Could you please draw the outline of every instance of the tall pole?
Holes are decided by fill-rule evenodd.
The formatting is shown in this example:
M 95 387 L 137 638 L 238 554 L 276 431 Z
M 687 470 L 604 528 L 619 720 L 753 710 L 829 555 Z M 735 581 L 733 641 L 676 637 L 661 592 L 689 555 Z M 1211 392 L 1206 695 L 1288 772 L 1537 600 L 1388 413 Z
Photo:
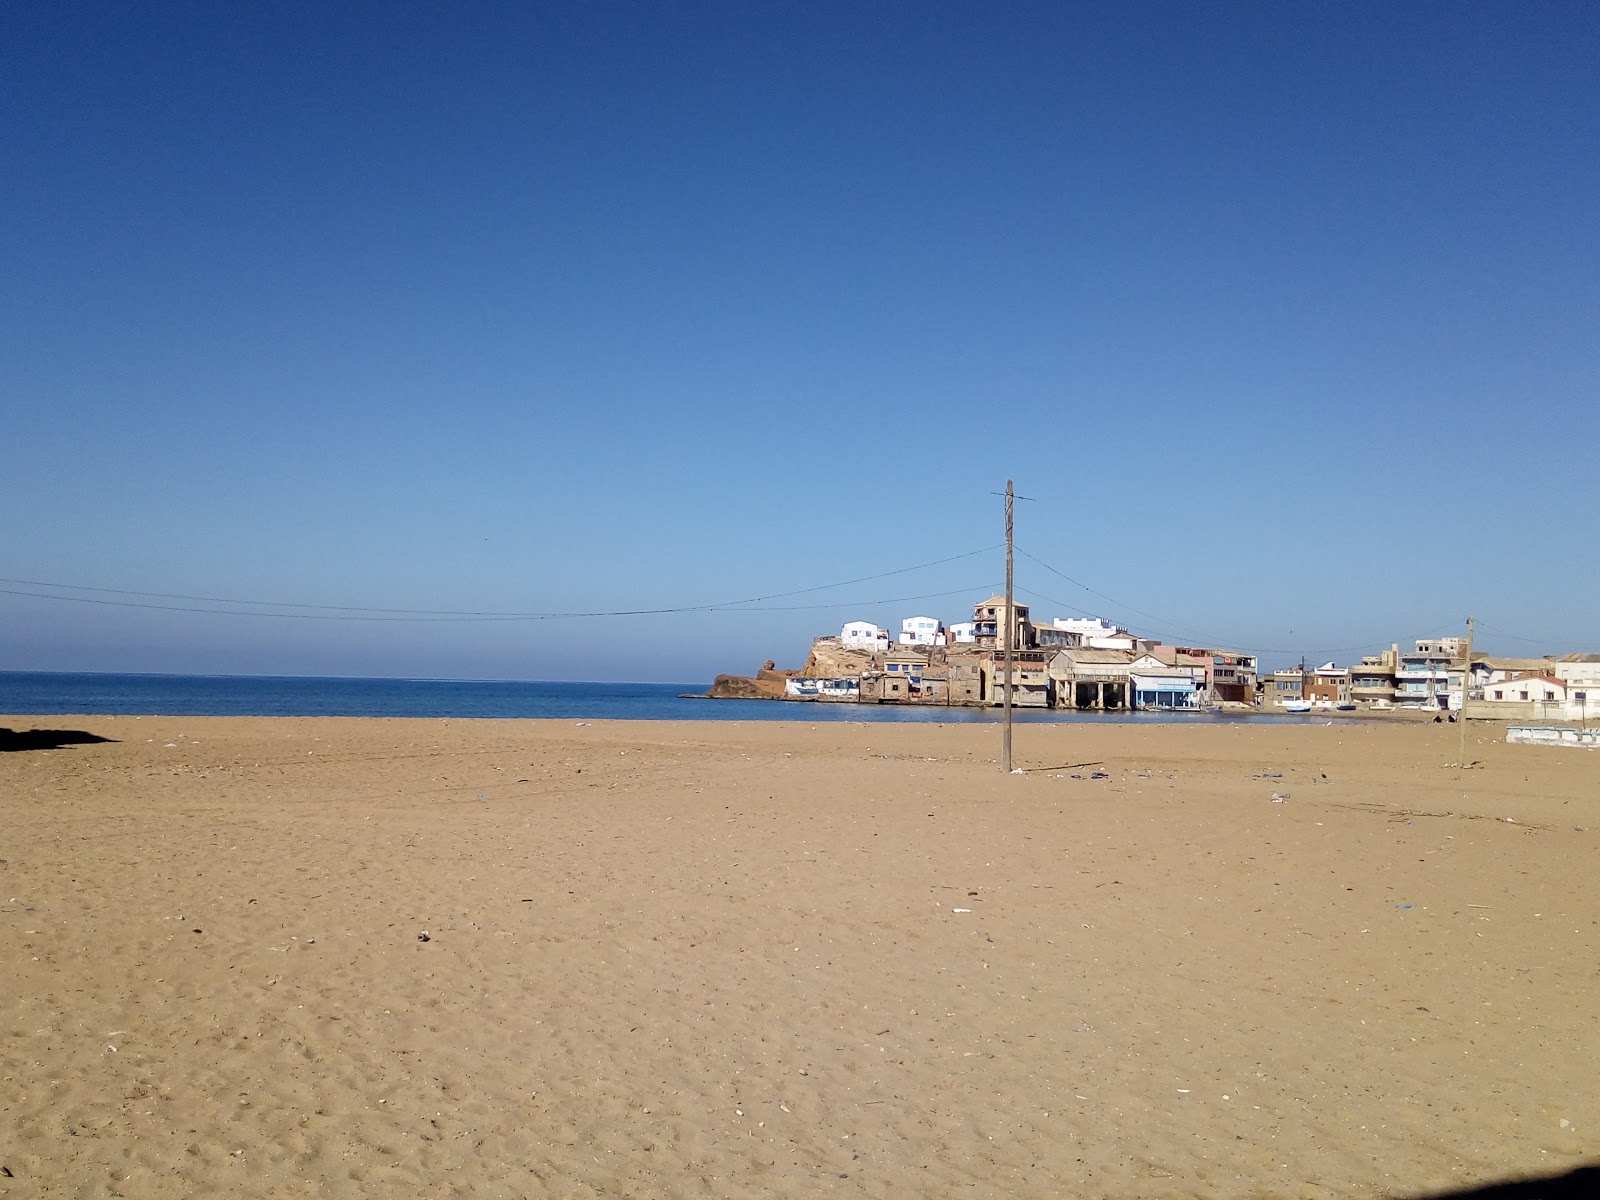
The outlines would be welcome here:
M 1465 769 L 1466 764 L 1465 751 L 1468 700 L 1470 692 L 1470 681 L 1472 670 L 1472 652 L 1474 629 L 1474 617 L 1469 616 L 1465 660 L 1463 674 L 1463 693 L 1461 710 L 1459 716 L 1460 732 L 1458 756 L 1458 772 Z
M 1014 498 L 1013 481 L 1008 479 L 1006 487 L 1005 525 L 1006 539 L 1006 583 L 1004 636 L 1004 677 L 1002 766 L 1008 774 L 1012 769 L 1013 645 L 1014 612 L 1013 516 Z

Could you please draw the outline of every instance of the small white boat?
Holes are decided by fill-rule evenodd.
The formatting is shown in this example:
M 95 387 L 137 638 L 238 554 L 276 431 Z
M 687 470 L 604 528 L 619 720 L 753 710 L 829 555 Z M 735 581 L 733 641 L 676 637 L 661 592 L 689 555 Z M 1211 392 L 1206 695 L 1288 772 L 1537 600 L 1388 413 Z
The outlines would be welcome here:
M 1303 700 L 1286 700 L 1282 702 L 1282 707 L 1285 712 L 1292 713 L 1309 713 L 1312 708 L 1312 701 Z

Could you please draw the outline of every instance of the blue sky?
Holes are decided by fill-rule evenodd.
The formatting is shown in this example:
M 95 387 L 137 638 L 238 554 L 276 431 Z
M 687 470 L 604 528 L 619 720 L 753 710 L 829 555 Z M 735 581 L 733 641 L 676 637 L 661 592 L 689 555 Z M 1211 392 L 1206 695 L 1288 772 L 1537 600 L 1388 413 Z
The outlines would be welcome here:
M 868 582 L 710 612 L 518 621 L 323 620 L 379 609 L 545 614 L 691 607 L 818 587 L 999 546 L 1005 478 L 1018 481 L 1019 596 L 1044 617 L 1093 612 L 1170 642 L 1217 641 L 1283 659 L 1340 657 L 1482 621 L 1478 644 L 1508 655 L 1596 649 L 1600 570 L 1584 533 L 1600 508 L 1600 240 L 1593 207 L 1600 190 L 1600 9 L 1584 4 L 1179 5 L 963 4 L 79 4 L 21 1 L 1 15 L 0 332 L 1 574 L 0 633 L 0 668 L 682 680 L 801 661 L 810 638 L 852 619 L 957 618 L 1004 581 L 999 550 Z M 129 607 L 234 608 L 131 592 L 334 606 L 272 617 Z

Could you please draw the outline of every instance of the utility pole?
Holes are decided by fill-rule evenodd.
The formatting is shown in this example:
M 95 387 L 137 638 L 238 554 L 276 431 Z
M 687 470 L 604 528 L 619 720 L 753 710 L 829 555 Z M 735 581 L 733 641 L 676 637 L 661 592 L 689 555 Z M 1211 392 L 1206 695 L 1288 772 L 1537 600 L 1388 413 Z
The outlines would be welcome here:
M 1475 619 L 1469 615 L 1465 660 L 1463 671 L 1463 690 L 1461 710 L 1458 719 L 1460 726 L 1460 732 L 1458 756 L 1458 773 L 1466 768 L 1465 748 L 1467 719 L 1467 709 L 1470 690 L 1470 682 L 1472 670 L 1472 651 Z
M 1013 649 L 1014 570 L 1013 549 L 1013 516 L 1014 500 L 1013 481 L 1008 478 L 1005 496 L 1006 572 L 1006 589 L 1003 633 L 1004 641 L 1004 674 L 1002 767 L 1009 774 L 1012 769 Z

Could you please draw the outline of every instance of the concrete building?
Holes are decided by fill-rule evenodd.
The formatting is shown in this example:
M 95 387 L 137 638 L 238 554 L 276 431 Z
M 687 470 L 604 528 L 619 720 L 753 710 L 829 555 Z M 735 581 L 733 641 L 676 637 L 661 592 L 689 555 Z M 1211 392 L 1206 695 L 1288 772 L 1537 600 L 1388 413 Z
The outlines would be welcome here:
M 1082 642 L 1080 635 L 1051 626 L 1034 624 L 1031 629 L 1036 648 L 1064 648 L 1080 646 Z
M 875 653 L 888 652 L 890 644 L 888 631 L 869 622 L 857 621 L 847 623 L 843 626 L 840 636 L 840 642 L 846 648 L 867 650 Z
M 1442 709 L 1450 706 L 1451 680 L 1451 654 L 1437 647 L 1439 640 L 1419 641 L 1417 650 L 1399 653 L 1395 675 L 1397 704 Z M 1460 668 L 1456 676 L 1460 679 Z
M 1257 660 L 1255 656 L 1232 651 L 1212 650 L 1207 652 L 1211 660 L 1210 688 L 1216 699 L 1226 702 L 1251 704 L 1255 701 L 1257 677 Z
M 1053 682 L 1054 701 L 1057 708 L 1096 710 L 1125 710 L 1131 706 L 1130 678 L 1133 655 L 1126 650 L 1110 650 L 1082 647 L 1072 647 L 1056 651 L 1049 660 L 1048 672 Z
M 1350 675 L 1348 669 L 1338 667 L 1331 661 L 1315 669 L 1303 683 L 1303 696 L 1319 707 L 1351 703 L 1350 696 Z
M 1561 659 L 1494 659 L 1474 662 L 1474 680 L 1490 675 L 1481 688 L 1474 686 L 1466 715 L 1471 718 L 1519 721 L 1563 721 L 1586 725 L 1600 716 L 1600 655 L 1568 655 Z M 1518 661 L 1530 664 L 1536 669 L 1516 670 L 1509 665 Z
M 947 627 L 946 634 L 946 641 L 947 645 L 974 644 L 976 640 L 976 627 L 974 622 L 957 622 Z
M 951 702 L 950 691 L 950 681 L 951 669 L 948 663 L 930 663 L 922 669 L 920 677 L 913 685 L 913 699 L 919 703 L 928 704 L 947 705 Z
M 928 664 L 927 655 L 910 648 L 900 648 L 892 651 L 885 656 L 883 667 L 885 674 L 901 676 L 911 681 L 914 686 L 919 684 L 924 671 Z
M 979 705 L 984 702 L 985 670 L 986 654 L 952 652 L 947 655 L 949 703 Z
M 897 640 L 899 644 L 929 646 L 944 644 L 943 627 L 935 617 L 917 616 L 903 619 L 901 633 Z
M 1306 699 L 1306 690 L 1310 674 L 1303 666 L 1275 670 L 1270 677 L 1270 682 L 1266 693 L 1268 706 L 1280 707 L 1287 701 L 1299 702 Z
M 1074 644 L 1093 649 L 1133 650 L 1135 640 L 1131 634 L 1109 622 L 1096 617 L 1053 618 L 1051 628 L 1078 635 L 1079 641 Z
M 1398 658 L 1398 645 L 1376 656 L 1368 656 L 1349 668 L 1349 693 L 1351 700 L 1359 705 L 1382 708 L 1390 707 L 1394 704 L 1397 692 L 1395 674 Z
M 1201 686 L 1188 671 L 1180 669 L 1140 669 L 1136 666 L 1130 676 L 1133 707 L 1137 709 L 1175 709 L 1203 707 L 1204 698 Z
M 1012 703 L 1014 707 L 1044 708 L 1049 706 L 1051 697 L 1051 682 L 1048 671 L 1048 652 L 1034 650 L 1019 650 L 1013 652 L 1013 682 Z M 986 666 L 986 694 L 990 705 L 999 706 L 1005 703 L 1006 666 L 1002 655 L 996 654 L 988 659 Z
M 1527 676 L 1520 676 L 1492 683 L 1485 688 L 1484 700 L 1491 704 L 1514 703 L 1529 703 L 1565 706 L 1568 689 L 1566 683 L 1553 675 L 1541 673 Z
M 1006 604 L 1004 595 L 994 595 L 974 606 L 975 644 L 1004 650 L 1007 640 L 1004 634 Z M 1009 640 L 1013 650 L 1030 649 L 1033 644 L 1031 633 L 1032 625 L 1027 604 L 1012 603 L 1012 630 Z
M 860 699 L 860 679 L 848 678 L 833 679 L 802 677 L 790 677 L 785 684 L 786 697 L 791 699 L 810 700 L 855 701 Z

